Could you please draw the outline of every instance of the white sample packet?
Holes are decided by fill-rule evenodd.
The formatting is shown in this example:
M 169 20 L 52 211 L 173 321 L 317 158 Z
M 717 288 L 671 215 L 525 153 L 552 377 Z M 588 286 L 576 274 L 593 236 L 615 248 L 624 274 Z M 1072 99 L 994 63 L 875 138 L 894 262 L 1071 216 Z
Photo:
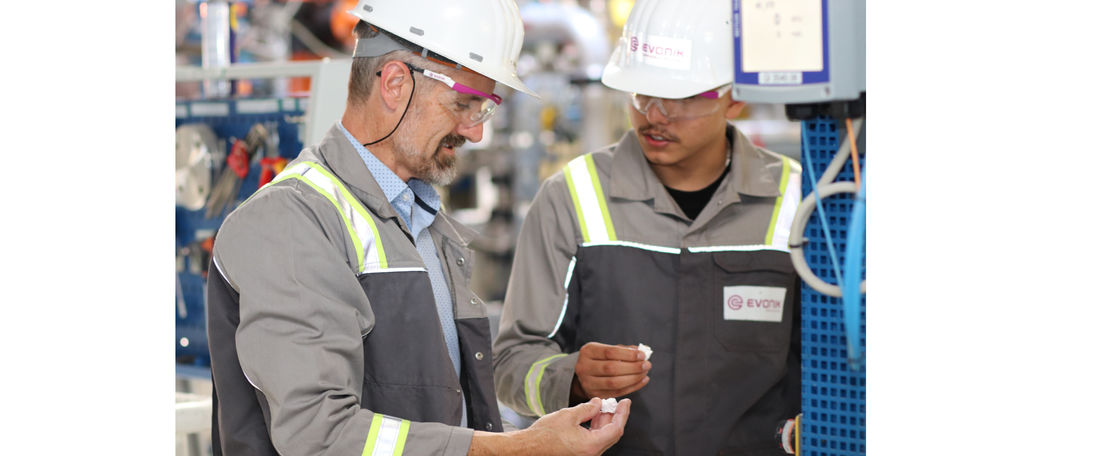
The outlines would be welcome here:
M 644 344 L 640 343 L 638 345 L 638 350 L 642 351 L 645 355 L 645 360 L 649 360 L 652 354 L 653 350 L 648 346 Z
M 602 399 L 601 406 L 601 413 L 615 413 L 617 405 L 617 400 L 614 398 L 609 398 L 607 399 Z

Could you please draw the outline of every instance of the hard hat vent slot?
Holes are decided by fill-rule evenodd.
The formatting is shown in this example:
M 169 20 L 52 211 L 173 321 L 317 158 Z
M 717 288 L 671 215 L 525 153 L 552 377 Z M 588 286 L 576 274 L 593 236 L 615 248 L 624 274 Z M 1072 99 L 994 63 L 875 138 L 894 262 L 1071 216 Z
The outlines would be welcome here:
M 368 12 L 372 12 L 374 8 L 372 6 L 365 4 L 363 5 L 363 9 L 367 11 Z
M 482 62 L 483 61 L 483 57 L 475 53 L 471 52 L 469 54 L 470 58 L 478 62 Z
M 422 36 L 424 35 L 424 31 L 418 28 L 414 27 L 410 27 L 409 30 L 412 33 L 417 35 Z

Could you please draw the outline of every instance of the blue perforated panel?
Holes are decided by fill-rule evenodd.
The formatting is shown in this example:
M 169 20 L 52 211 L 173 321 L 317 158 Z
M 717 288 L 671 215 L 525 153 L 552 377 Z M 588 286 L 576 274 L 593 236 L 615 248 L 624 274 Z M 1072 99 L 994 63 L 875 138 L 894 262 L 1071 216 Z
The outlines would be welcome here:
M 848 365 L 842 299 L 824 295 L 803 284 L 802 289 L 802 454 L 812 456 L 865 455 L 865 434 L 866 388 L 865 367 L 853 372 Z M 846 141 L 846 133 L 833 121 L 824 117 L 802 122 L 803 134 L 807 135 L 808 151 L 803 151 L 803 196 L 811 193 L 809 165 L 811 159 L 815 175 L 819 179 L 835 155 L 841 141 Z M 809 241 L 804 249 L 807 262 L 816 275 L 828 283 L 836 285 L 837 281 L 818 214 L 815 210 L 806 227 L 805 236 Z M 842 268 L 849 222 L 854 202 L 854 194 L 839 194 L 823 200 L 831 237 Z M 850 158 L 836 180 L 854 181 L 854 175 Z M 865 353 L 865 296 L 861 308 L 860 343 Z M 860 170 L 865 170 L 864 163 L 860 155 Z
M 196 243 L 214 234 L 232 208 L 257 190 L 261 168 L 258 161 L 260 157 L 255 157 L 245 178 L 241 182 L 237 200 L 226 208 L 223 214 L 206 219 L 205 208 L 194 211 L 176 206 L 176 248 L 191 251 L 194 255 L 178 259 L 177 275 L 176 330 L 175 342 L 177 363 L 209 366 L 209 354 L 206 334 L 205 291 L 206 279 L 203 269 L 208 265 L 208 256 L 195 253 Z M 263 106 L 263 100 L 227 100 L 184 102 L 177 104 L 176 127 L 186 124 L 201 123 L 210 127 L 217 136 L 223 152 L 227 155 L 231 146 L 230 138 L 244 138 L 255 123 L 277 125 L 279 143 L 278 152 L 280 156 L 292 161 L 302 149 L 298 119 L 302 118 L 304 100 L 291 99 L 275 100 L 266 104 L 274 109 L 264 112 L 257 112 L 257 105 Z M 178 309 L 181 295 L 183 300 L 183 313 Z M 220 113 L 210 108 L 225 108 Z M 219 115 L 203 115 L 212 111 Z M 195 104 L 201 105 L 197 110 Z

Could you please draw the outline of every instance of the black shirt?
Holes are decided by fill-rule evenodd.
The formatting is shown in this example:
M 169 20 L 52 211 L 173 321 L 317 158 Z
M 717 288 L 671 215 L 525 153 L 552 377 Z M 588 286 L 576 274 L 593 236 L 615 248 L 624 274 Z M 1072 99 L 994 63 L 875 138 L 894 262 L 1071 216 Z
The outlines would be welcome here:
M 689 219 L 694 220 L 705 206 L 715 192 L 721 182 L 730 170 L 730 166 L 727 164 L 724 171 L 713 183 L 702 189 L 695 191 L 682 191 L 673 189 L 665 185 L 665 187 L 675 201 Z

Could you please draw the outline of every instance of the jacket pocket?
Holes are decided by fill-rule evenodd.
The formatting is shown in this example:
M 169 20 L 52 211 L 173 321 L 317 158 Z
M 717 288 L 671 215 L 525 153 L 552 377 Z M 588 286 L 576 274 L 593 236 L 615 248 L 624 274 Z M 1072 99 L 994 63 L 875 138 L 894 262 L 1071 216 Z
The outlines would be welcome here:
M 788 253 L 773 251 L 753 251 L 749 252 L 715 252 L 713 258 L 715 264 L 710 309 L 713 325 L 713 335 L 726 351 L 768 353 L 785 352 L 789 346 L 792 324 L 799 294 L 795 288 L 798 282 Z

